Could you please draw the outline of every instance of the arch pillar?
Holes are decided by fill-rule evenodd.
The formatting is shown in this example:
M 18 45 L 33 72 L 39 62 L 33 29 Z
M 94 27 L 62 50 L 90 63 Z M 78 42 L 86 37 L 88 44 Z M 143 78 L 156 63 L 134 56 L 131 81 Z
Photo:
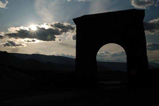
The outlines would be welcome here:
M 142 79 L 142 73 L 144 73 L 147 69 L 148 71 L 148 63 L 146 47 L 146 41 L 144 31 L 143 22 L 144 14 L 144 10 L 139 10 L 131 9 L 133 10 L 129 10 L 114 12 L 106 13 L 91 15 L 87 15 L 74 19 L 74 21 L 77 27 L 76 44 L 76 65 L 77 79 L 79 86 L 89 87 L 96 86 L 98 81 L 97 74 L 97 69 L 96 56 L 98 51 L 104 44 L 111 43 L 116 43 L 123 47 L 127 55 L 127 64 L 129 80 L 128 84 L 133 86 L 136 84 L 137 80 Z

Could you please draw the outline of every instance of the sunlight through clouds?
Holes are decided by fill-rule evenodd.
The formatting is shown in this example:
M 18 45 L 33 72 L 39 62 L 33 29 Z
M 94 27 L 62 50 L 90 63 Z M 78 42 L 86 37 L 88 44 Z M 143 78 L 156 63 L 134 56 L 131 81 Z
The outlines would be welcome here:
M 32 30 L 30 31 L 36 31 L 37 30 L 37 26 L 33 24 L 28 27 Z

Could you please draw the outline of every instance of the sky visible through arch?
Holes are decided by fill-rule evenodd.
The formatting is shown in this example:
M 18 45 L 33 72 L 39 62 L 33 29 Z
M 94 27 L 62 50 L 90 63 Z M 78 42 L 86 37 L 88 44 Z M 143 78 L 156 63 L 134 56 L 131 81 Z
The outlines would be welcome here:
M 72 20 L 73 18 L 81 16 L 87 14 L 92 14 L 106 12 L 116 11 L 130 9 L 145 9 L 145 13 L 146 12 L 144 21 L 145 31 L 147 42 L 147 50 L 149 61 L 159 63 L 159 12 L 158 14 L 159 8 L 159 0 L 0 0 L 0 51 L 6 51 L 12 53 L 37 54 L 54 55 L 71 57 L 75 58 L 75 53 L 76 31 L 76 27 Z M 122 57 L 122 53 L 116 49 L 116 54 L 120 57 Z M 113 58 L 113 53 L 107 51 L 112 58 Z M 101 57 L 107 54 L 99 53 Z M 90 38 L 91 40 L 91 35 Z
M 104 62 L 102 61 L 111 62 L 127 62 L 126 57 L 127 59 L 126 54 L 126 53 L 124 49 L 120 45 L 113 43 L 109 43 L 107 44 L 106 44 L 100 48 L 96 57 L 97 61 L 99 61 Z

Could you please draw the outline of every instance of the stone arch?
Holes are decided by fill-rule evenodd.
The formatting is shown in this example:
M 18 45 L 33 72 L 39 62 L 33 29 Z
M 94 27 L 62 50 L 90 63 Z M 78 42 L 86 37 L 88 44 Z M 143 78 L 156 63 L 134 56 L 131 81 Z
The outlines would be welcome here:
M 127 62 L 129 81 L 129 85 L 131 82 L 131 84 L 136 80 L 137 76 L 141 76 L 139 77 L 142 78 L 142 73 L 148 69 L 148 63 L 146 47 L 146 42 L 143 24 L 144 12 L 144 10 L 139 10 L 131 9 L 133 10 L 129 10 L 114 12 L 97 14 L 93 15 L 87 15 L 74 19 L 74 21 L 77 27 L 76 42 L 76 67 L 77 77 L 79 85 L 89 86 L 96 85 L 98 81 L 97 74 L 96 54 L 101 47 L 106 44 L 110 43 L 114 43 L 118 44 L 123 47 L 127 55 Z

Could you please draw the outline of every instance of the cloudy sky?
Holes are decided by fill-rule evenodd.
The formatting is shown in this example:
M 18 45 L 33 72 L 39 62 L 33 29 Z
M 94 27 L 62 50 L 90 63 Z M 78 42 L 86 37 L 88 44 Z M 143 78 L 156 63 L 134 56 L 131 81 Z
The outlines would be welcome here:
M 74 18 L 87 14 L 92 14 L 106 12 L 116 11 L 130 9 L 145 9 L 146 14 L 144 21 L 145 31 L 147 42 L 147 50 L 149 61 L 159 63 L 159 0 L 0 0 L 0 51 L 6 51 L 12 53 L 38 54 L 53 55 L 58 55 L 62 56 L 75 57 L 76 27 L 72 20 Z M 118 45 L 113 44 L 109 44 L 101 48 L 98 53 L 97 59 L 103 61 L 125 61 L 126 59 L 125 53 L 123 49 Z

